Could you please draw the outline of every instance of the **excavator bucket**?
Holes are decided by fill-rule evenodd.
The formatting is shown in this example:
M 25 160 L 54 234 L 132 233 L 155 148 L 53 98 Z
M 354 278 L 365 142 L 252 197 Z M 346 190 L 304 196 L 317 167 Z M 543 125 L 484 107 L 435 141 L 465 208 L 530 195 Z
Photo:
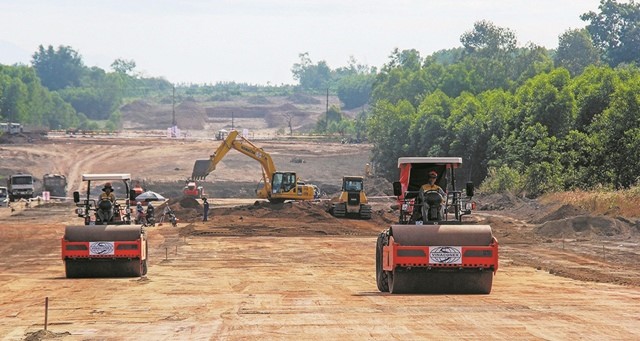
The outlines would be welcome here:
M 378 244 L 382 246 L 380 261 L 382 266 L 376 270 L 384 271 L 384 275 L 378 272 L 377 276 L 385 282 L 377 284 L 391 293 L 466 294 L 490 294 L 494 274 L 498 266 L 498 248 L 497 241 L 492 234 L 491 227 L 487 225 L 392 225 L 384 242 Z
M 147 244 L 145 233 L 140 225 L 97 225 L 93 226 L 67 226 L 62 241 L 62 258 L 65 263 L 66 278 L 121 277 L 138 277 L 146 274 L 147 268 L 146 258 Z
M 209 173 L 208 171 L 211 164 L 211 161 L 208 159 L 200 159 L 195 162 L 191 178 L 194 180 L 204 180 Z

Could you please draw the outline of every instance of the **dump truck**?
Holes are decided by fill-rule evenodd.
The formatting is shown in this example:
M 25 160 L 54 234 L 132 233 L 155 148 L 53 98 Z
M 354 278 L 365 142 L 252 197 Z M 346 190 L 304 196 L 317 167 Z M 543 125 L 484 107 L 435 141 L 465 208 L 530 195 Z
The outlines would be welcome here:
M 277 171 L 271 155 L 242 136 L 239 136 L 238 131 L 233 130 L 210 157 L 209 159 L 200 159 L 195 162 L 191 178 L 195 180 L 204 180 L 208 174 L 215 170 L 218 164 L 232 148 L 243 154 L 259 162 L 262 167 L 262 176 L 263 186 L 256 189 L 257 198 L 266 199 L 273 203 L 279 203 L 289 200 L 314 200 L 314 186 L 310 184 L 303 184 L 299 181 L 295 172 L 287 171 Z
M 474 207 L 472 199 L 474 192 L 473 184 L 469 182 L 465 184 L 465 194 L 456 188 L 456 170 L 462 166 L 462 159 L 455 157 L 405 157 L 397 159 L 400 172 L 400 180 L 393 183 L 394 193 L 398 198 L 399 216 L 398 223 L 381 232 L 377 239 L 376 250 L 376 280 L 378 289 L 383 292 L 398 293 L 467 294 L 490 294 L 492 286 L 493 278 L 498 268 L 498 241 L 493 235 L 490 225 L 469 224 L 463 221 L 464 216 L 471 214 Z M 435 190 L 422 190 L 429 173 L 437 174 L 436 184 L 443 190 L 444 196 Z
M 53 198 L 65 198 L 67 191 L 67 185 L 66 176 L 59 174 L 53 174 L 47 173 L 49 174 L 44 174 L 43 179 L 43 190 L 48 191 Z
M 362 219 L 370 219 L 372 210 L 371 205 L 368 204 L 368 199 L 364 190 L 364 178 L 361 176 L 344 176 L 342 180 L 342 187 L 341 192 L 330 200 L 330 207 L 329 212 L 336 217 L 343 217 L 356 216 Z
M 10 175 L 7 179 L 7 188 L 9 195 L 9 200 L 12 202 L 16 200 L 25 199 L 29 199 L 34 197 L 35 191 L 34 185 L 35 181 L 34 177 L 31 174 L 22 173 L 18 174 Z
M 84 219 L 84 225 L 76 225 L 66 226 L 64 235 L 61 239 L 61 254 L 65 267 L 66 278 L 93 277 L 138 277 L 147 274 L 147 242 L 146 233 L 143 226 L 132 224 L 131 210 L 129 204 L 130 200 L 135 197 L 135 193 L 130 186 L 130 174 L 83 174 L 82 179 L 86 185 L 86 193 L 83 199 L 77 191 L 72 194 L 77 207 L 76 214 Z M 101 187 L 107 182 L 111 183 L 116 195 L 115 203 L 99 199 L 99 193 L 95 194 L 91 192 L 97 184 Z

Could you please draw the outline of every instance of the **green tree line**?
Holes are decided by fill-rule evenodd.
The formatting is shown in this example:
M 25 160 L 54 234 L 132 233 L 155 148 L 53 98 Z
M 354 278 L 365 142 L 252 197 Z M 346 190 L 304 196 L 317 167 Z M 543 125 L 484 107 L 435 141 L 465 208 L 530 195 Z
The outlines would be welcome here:
M 403 156 L 461 156 L 465 164 L 462 176 L 491 190 L 512 190 L 534 196 L 550 191 L 597 187 L 624 188 L 637 184 L 640 171 L 640 70 L 637 65 L 640 60 L 640 6 L 634 2 L 624 3 L 602 0 L 599 13 L 589 12 L 580 17 L 589 23 L 584 29 L 570 30 L 559 36 L 558 50 L 553 51 L 531 44 L 518 48 L 516 36 L 510 29 L 498 27 L 487 21 L 476 22 L 473 29 L 461 35 L 462 47 L 438 52 L 423 59 L 416 50 L 394 51 L 377 76 L 371 92 L 372 109 L 367 120 L 368 137 L 373 143 L 373 158 L 379 172 L 391 179 L 396 178 L 396 159 Z
M 134 75 L 135 61 L 116 59 L 111 66 L 113 70 L 109 72 L 97 67 L 86 67 L 81 56 L 69 46 L 45 47 L 41 45 L 33 55 L 31 65 L 0 65 L 0 120 L 17 122 L 38 127 L 53 129 L 75 128 L 88 129 L 108 129 L 113 130 L 119 128 L 121 119 L 119 109 L 125 99 L 148 96 L 152 94 L 169 92 L 173 85 L 161 78 L 145 78 Z

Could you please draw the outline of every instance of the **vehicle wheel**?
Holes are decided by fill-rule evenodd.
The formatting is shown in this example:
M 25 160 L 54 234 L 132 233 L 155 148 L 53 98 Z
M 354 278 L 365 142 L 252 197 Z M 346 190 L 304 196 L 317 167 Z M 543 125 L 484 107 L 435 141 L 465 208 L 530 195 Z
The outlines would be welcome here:
M 379 291 L 384 292 L 388 292 L 389 288 L 387 272 L 383 270 L 383 248 L 386 244 L 388 239 L 386 232 L 382 232 L 378 237 L 377 241 L 376 250 L 376 281 Z

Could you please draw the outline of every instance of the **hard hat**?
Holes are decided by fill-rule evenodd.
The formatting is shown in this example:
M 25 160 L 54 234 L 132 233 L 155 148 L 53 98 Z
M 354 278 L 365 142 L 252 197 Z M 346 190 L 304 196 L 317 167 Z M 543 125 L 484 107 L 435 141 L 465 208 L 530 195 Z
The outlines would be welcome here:
M 428 174 L 430 178 L 437 178 L 438 175 L 437 172 L 436 172 L 432 170 L 432 172 L 431 170 Z
M 141 205 L 141 201 L 140 203 L 138 200 L 137 205 Z
M 106 191 L 104 190 L 108 189 L 112 190 L 112 186 L 110 182 L 109 182 L 105 183 L 105 184 L 102 190 L 102 191 Z

